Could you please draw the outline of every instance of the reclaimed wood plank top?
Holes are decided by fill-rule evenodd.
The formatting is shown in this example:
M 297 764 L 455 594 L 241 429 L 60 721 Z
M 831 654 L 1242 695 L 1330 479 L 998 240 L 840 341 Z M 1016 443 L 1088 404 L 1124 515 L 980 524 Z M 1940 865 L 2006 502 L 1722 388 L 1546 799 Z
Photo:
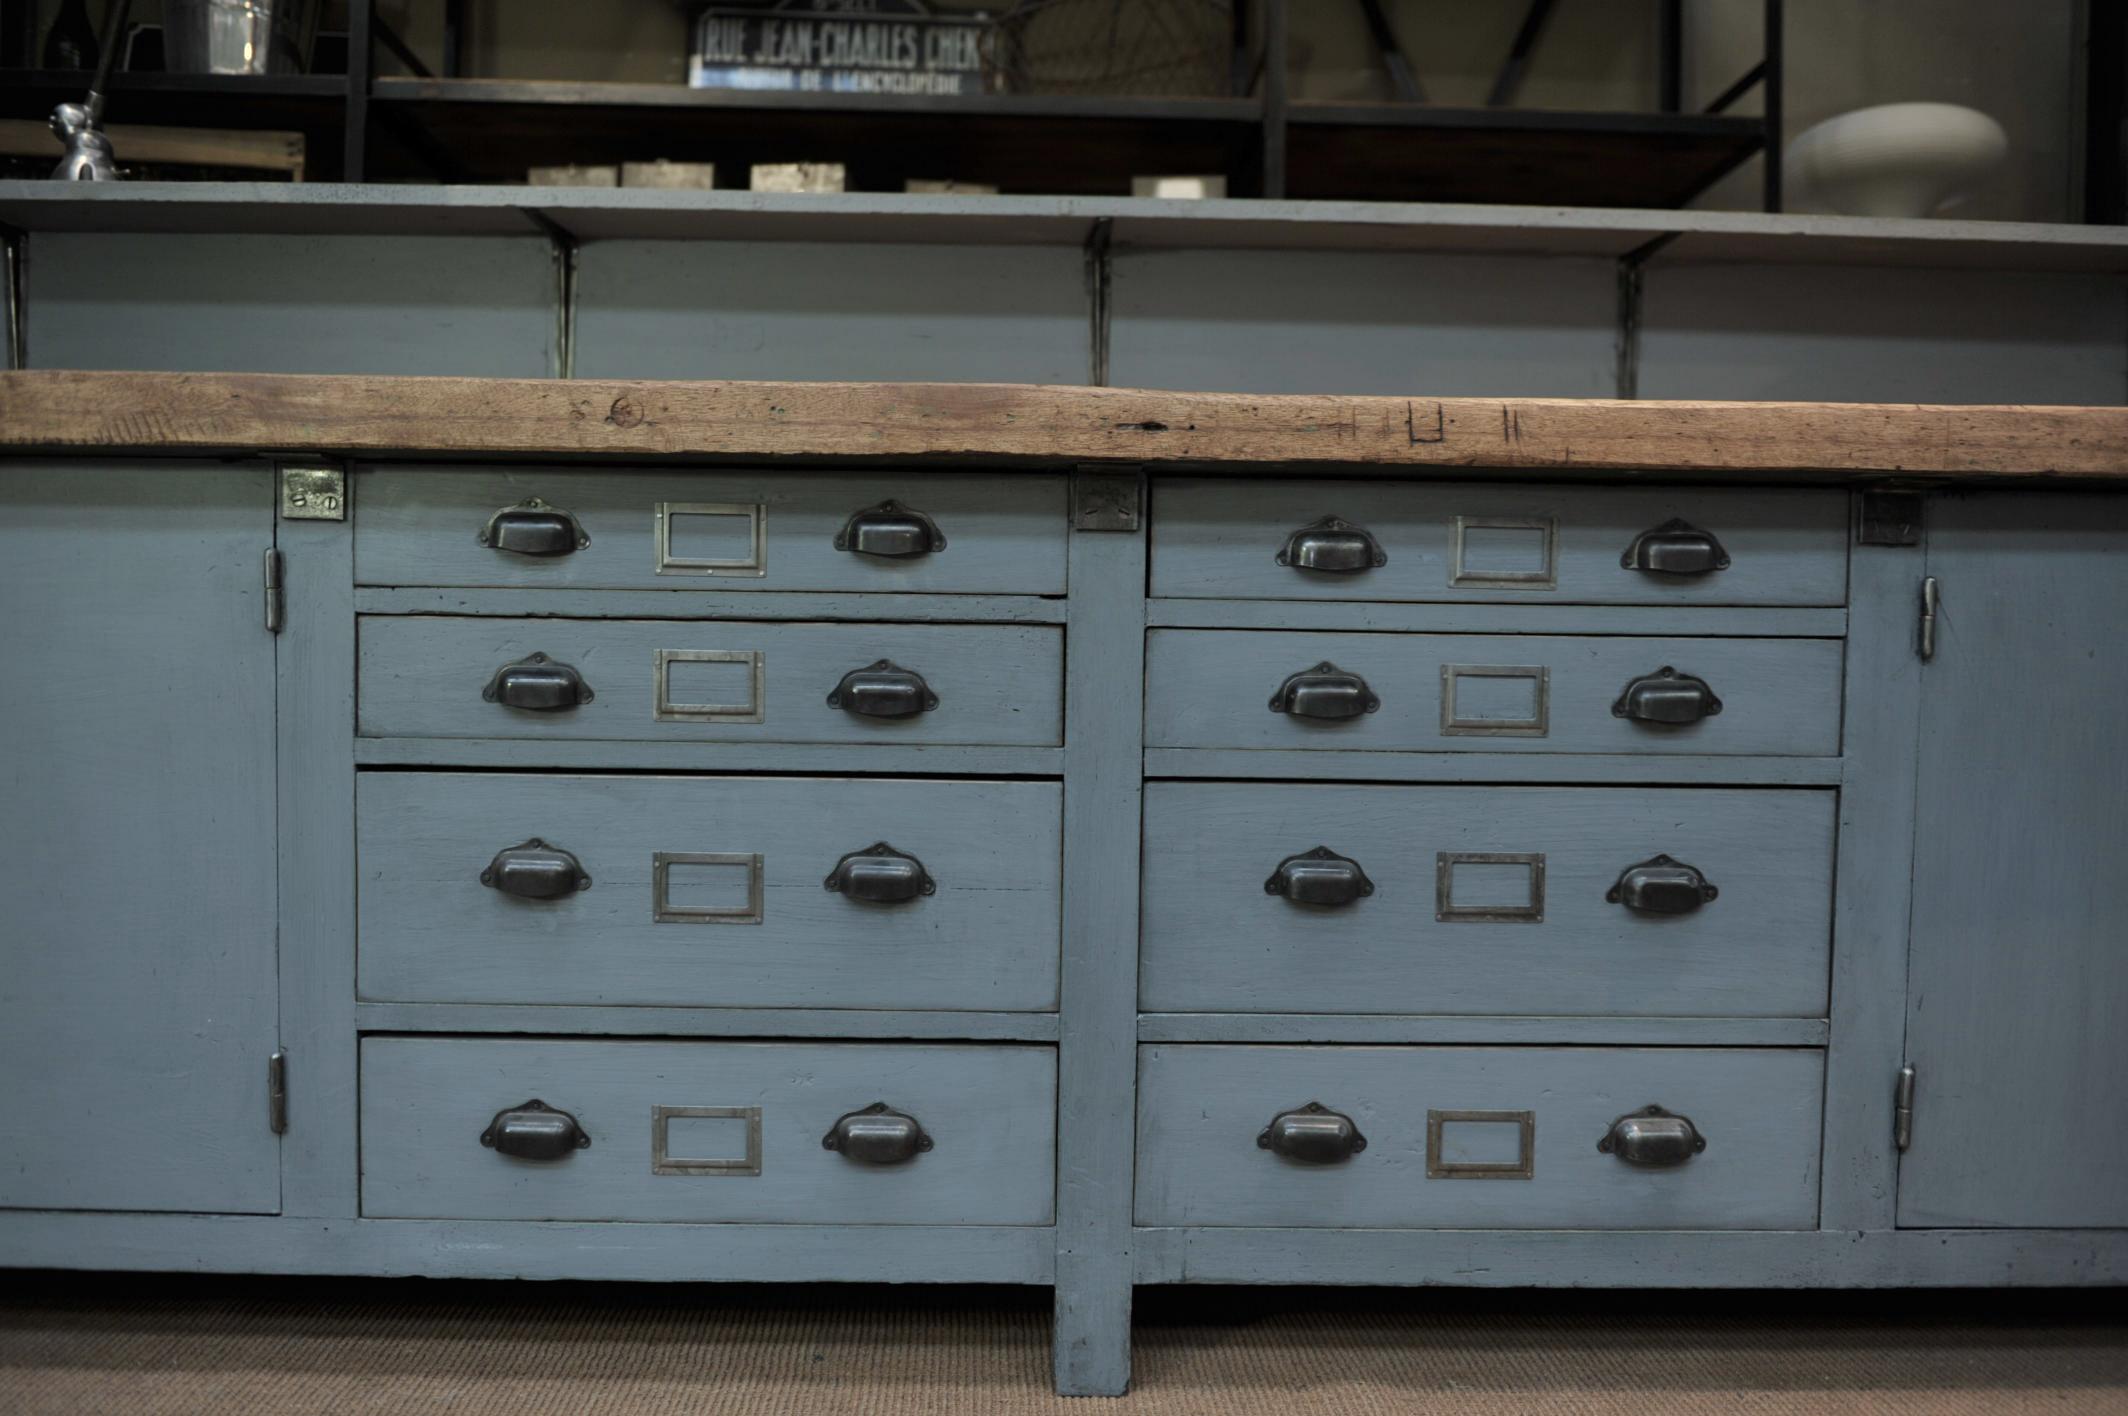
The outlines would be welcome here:
M 2128 407 L 1937 405 L 1234 394 L 1039 385 L 710 381 L 686 382 L 53 370 L 0 372 L 0 452 L 281 453 L 728 461 L 873 459 L 1038 467 L 1107 462 L 1302 475 L 1412 475 L 1486 469 L 1561 475 L 1639 473 L 1733 478 L 1916 479 L 2128 479 Z

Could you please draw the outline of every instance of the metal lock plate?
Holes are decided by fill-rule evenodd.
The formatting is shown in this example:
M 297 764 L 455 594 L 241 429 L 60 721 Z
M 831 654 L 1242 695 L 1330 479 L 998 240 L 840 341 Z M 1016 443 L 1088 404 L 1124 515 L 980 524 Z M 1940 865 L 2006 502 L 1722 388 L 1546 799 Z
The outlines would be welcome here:
M 1137 468 L 1122 472 L 1082 468 L 1072 480 L 1073 529 L 1090 532 L 1136 532 L 1140 523 L 1140 478 Z
M 1914 546 L 1920 543 L 1924 521 L 1924 502 L 1920 493 L 1883 490 L 1869 490 L 1861 493 L 1858 502 L 1856 537 L 1857 544 L 1883 546 Z
M 280 469 L 280 514 L 283 519 L 345 521 L 347 501 L 344 471 L 338 467 L 282 465 Z

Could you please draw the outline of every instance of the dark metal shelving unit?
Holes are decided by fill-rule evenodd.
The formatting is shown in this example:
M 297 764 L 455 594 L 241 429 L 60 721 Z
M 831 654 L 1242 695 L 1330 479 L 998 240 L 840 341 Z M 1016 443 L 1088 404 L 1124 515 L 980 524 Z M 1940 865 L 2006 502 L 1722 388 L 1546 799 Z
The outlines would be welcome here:
M 156 125 L 301 132 L 305 136 L 308 174 L 316 180 L 338 180 L 346 121 L 347 89 L 344 75 L 247 76 L 120 72 L 111 77 L 110 121 L 120 125 Z M 63 70 L 0 69 L 0 117 L 45 120 L 59 102 L 80 102 L 90 83 L 89 73 Z
M 528 165 L 658 158 L 712 162 L 742 178 L 750 162 L 843 161 L 855 190 L 898 190 L 905 178 L 953 178 L 1063 194 L 1101 194 L 1127 189 L 1131 171 L 1225 172 L 1250 158 L 1257 106 L 1249 100 L 1030 97 L 909 98 L 879 95 L 762 93 L 661 86 L 470 79 L 379 78 L 371 88 L 370 111 L 383 140 L 375 143 L 376 160 L 393 170 L 412 158 L 452 181 L 520 181 Z
M 1532 0 L 1484 108 L 1446 108 L 1419 101 L 1422 77 L 1404 56 L 1376 0 L 1359 0 L 1399 100 L 1369 104 L 1293 101 L 1284 82 L 1288 0 L 1236 6 L 1234 98 L 1158 98 L 989 95 L 961 98 L 690 89 L 683 86 L 477 79 L 457 75 L 466 25 L 464 0 L 446 3 L 443 74 L 434 73 L 376 15 L 373 0 L 350 0 L 349 74 L 254 78 L 122 73 L 113 88 L 112 121 L 287 129 L 305 133 L 313 178 L 516 182 L 532 166 L 654 158 L 713 162 L 736 177 L 752 162 L 843 161 L 854 190 L 898 190 L 906 178 L 951 178 L 1020 191 L 1094 195 L 1126 192 L 1133 173 L 1221 173 L 1234 196 L 1528 203 L 1662 208 L 1681 205 L 1757 153 L 1765 153 L 1764 207 L 1778 211 L 1782 0 L 1764 0 L 1765 56 L 1702 113 L 1683 112 L 1684 0 L 1663 0 L 1659 13 L 1660 112 L 1600 113 L 1518 109 L 1511 106 L 1556 0 Z M 82 74 L 0 69 L 0 116 L 41 118 L 86 87 Z M 1740 117 L 1726 111 L 1755 86 L 1764 92 L 1764 117 Z M 2 23 L 15 37 L 8 56 L 27 53 L 28 36 Z M 408 68 L 409 76 L 377 74 L 380 61 Z

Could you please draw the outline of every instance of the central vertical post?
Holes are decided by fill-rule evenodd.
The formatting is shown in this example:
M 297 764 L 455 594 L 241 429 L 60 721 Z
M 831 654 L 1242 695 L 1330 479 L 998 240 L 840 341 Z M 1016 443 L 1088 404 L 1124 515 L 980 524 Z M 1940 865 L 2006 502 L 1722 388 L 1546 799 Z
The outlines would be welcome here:
M 1143 476 L 1134 471 L 1083 471 L 1073 484 L 1065 693 L 1063 915 L 1060 993 L 1055 1368 L 1056 1388 L 1066 1395 L 1121 1395 L 1129 1381 L 1134 1154 L 1143 664 L 1146 569 Z

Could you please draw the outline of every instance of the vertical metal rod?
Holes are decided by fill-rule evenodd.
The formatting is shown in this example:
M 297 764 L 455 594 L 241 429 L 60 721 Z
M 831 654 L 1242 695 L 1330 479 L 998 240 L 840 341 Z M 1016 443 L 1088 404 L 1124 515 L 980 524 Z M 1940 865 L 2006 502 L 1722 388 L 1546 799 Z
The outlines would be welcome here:
M 374 44 L 374 0 L 349 0 L 349 34 L 345 105 L 345 124 L 342 180 L 349 182 L 366 181 L 366 142 Z
M 1645 293 L 1644 270 L 1652 258 L 1679 236 L 1673 232 L 1658 236 L 1621 256 L 1617 263 L 1617 303 L 1615 396 L 1622 401 L 1639 397 L 1638 377 Z
M 1113 220 L 1105 217 L 1094 221 L 1085 246 L 1086 277 L 1090 319 L 1090 351 L 1089 383 L 1095 387 L 1108 386 L 1112 277 L 1111 243 Z
M 575 354 L 580 252 L 580 241 L 572 232 L 543 212 L 527 205 L 516 209 L 547 236 L 556 277 L 554 377 L 568 379 L 575 377 Z
M 1637 382 L 1643 285 L 1641 265 L 1629 256 L 1620 258 L 1617 273 L 1618 321 L 1616 347 L 1615 396 L 1623 401 L 1638 398 Z
M 444 8 L 442 66 L 443 75 L 448 78 L 463 78 L 469 21 L 466 0 L 447 0 Z
M 1287 0 L 1265 0 L 1265 53 L 1262 116 L 1263 150 L 1263 198 L 1282 199 L 1286 194 L 1287 144 L 1287 77 L 1288 13 Z
M 2091 224 L 2118 224 L 2128 220 L 2128 8 L 2103 0 L 2091 0 L 2087 5 L 2085 41 L 2081 218 Z
M 1763 0 L 1765 28 L 1765 71 L 1762 88 L 1765 140 L 1763 209 L 1770 214 L 1782 211 L 1783 90 L 1784 82 L 1783 55 L 1783 0 Z
M 89 101 L 92 108 L 92 121 L 101 123 L 104 97 L 108 90 L 111 76 L 117 69 L 117 54 L 121 48 L 131 0 L 113 0 L 107 9 L 101 38 L 102 48 L 92 83 Z
M 578 288 L 579 244 L 573 236 L 556 228 L 550 235 L 557 269 L 557 378 L 574 379 Z
M 1683 110 L 1683 0 L 1661 0 L 1658 37 L 1659 67 L 1659 109 L 1666 113 L 1677 113 Z
M 1233 0 L 1231 15 L 1230 95 L 1234 97 L 1246 96 L 1251 86 L 1252 55 L 1249 28 L 1250 0 Z
M 6 368 L 18 370 L 27 368 L 24 285 L 26 273 L 26 234 L 10 227 L 0 229 L 0 254 L 4 254 L 5 312 L 7 325 Z

